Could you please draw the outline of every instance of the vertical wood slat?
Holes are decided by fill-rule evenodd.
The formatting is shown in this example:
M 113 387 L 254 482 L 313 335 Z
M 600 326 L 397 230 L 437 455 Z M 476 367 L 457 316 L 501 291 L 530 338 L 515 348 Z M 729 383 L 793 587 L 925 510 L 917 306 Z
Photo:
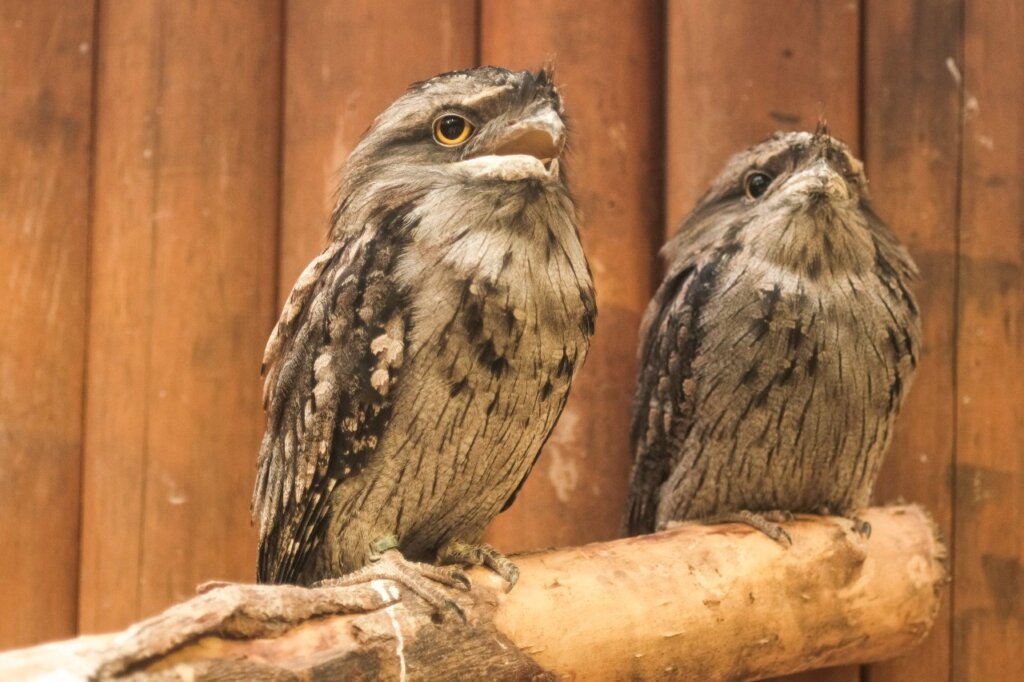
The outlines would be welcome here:
M 661 140 L 661 11 L 658 3 L 624 3 L 608 0 L 588 3 L 585 9 L 575 4 L 516 0 L 483 0 L 481 12 L 481 61 L 514 68 L 539 68 L 548 57 L 554 57 L 556 80 L 562 90 L 571 127 L 568 170 L 582 214 L 582 239 L 595 277 L 599 314 L 591 352 L 575 382 L 566 409 L 516 503 L 496 520 L 488 537 L 508 551 L 555 544 L 570 545 L 618 536 L 631 460 L 628 443 L 629 403 L 633 390 L 638 323 L 652 291 L 653 255 L 660 232 Z
M 282 226 L 278 301 L 284 301 L 299 273 L 322 248 L 342 166 L 353 147 L 376 116 L 412 83 L 444 72 L 476 65 L 476 0 L 447 0 L 426 3 L 419 0 L 327 0 L 293 0 L 287 4 L 286 41 L 285 115 L 282 190 Z
M 820 115 L 828 121 L 832 133 L 857 149 L 859 132 L 859 0 L 775 0 L 771 2 L 751 2 L 747 0 L 668 0 L 666 228 L 673 235 L 683 217 L 691 209 L 732 154 L 763 139 L 776 130 L 814 130 Z
M 1024 401 L 1020 398 L 1024 373 L 1024 109 L 1021 97 L 1024 85 L 1024 7 L 1016 0 L 965 3 L 964 28 L 964 113 L 957 340 L 957 432 L 955 484 L 954 636 L 953 680 L 1024 680 L 1021 644 L 1024 639 L 1024 475 Z
M 860 1 L 780 0 L 768 3 L 739 0 L 669 0 L 667 21 L 668 41 L 666 96 L 666 231 L 670 236 L 732 154 L 763 139 L 776 130 L 814 130 L 821 115 L 828 121 L 831 132 L 858 150 L 860 126 Z M 858 666 L 822 670 L 778 679 L 841 682 L 860 682 Z
M 89 154 L 91 135 L 93 4 L 67 4 L 56 0 L 0 3 L 0 97 L 0 259 L 0 298 L 4 321 L 0 328 L 0 545 L 6 553 L 0 586 L 0 649 L 74 635 L 77 592 L 80 464 L 82 429 L 82 391 L 85 355 L 87 257 L 89 198 Z
M 865 10 L 864 148 L 873 205 L 911 252 L 922 274 L 914 289 L 921 308 L 924 342 L 916 378 L 896 427 L 895 436 L 880 474 L 875 499 L 885 501 L 900 498 L 923 504 L 931 512 L 951 546 L 957 545 L 951 531 L 955 425 L 954 357 L 955 299 L 959 163 L 960 95 L 959 70 L 961 0 L 867 0 Z M 945 593 L 941 611 L 926 642 L 907 656 L 868 668 L 868 678 L 873 682 L 914 679 L 931 680 L 949 679 L 951 586 Z
M 116 628 L 194 593 L 196 583 L 212 578 L 253 579 L 256 542 L 247 516 L 261 429 L 259 359 L 272 322 L 278 210 L 281 4 L 278 0 L 238 3 L 182 3 L 166 0 L 104 3 L 100 19 L 93 257 L 84 482 L 80 626 L 86 631 Z

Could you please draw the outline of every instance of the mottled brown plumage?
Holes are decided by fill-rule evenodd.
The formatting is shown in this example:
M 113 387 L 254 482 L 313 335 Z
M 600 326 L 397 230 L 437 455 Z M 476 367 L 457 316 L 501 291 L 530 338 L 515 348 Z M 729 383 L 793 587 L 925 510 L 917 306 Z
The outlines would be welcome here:
M 867 504 L 897 414 L 915 369 L 920 337 L 918 309 L 907 285 L 917 273 L 908 254 L 870 207 L 863 167 L 843 144 L 819 132 L 778 134 L 732 159 L 663 251 L 669 268 L 644 318 L 632 437 L 636 458 L 625 526 L 630 533 L 649 532 L 677 519 L 743 520 L 779 539 L 786 534 L 771 522 L 791 512 L 832 513 L 849 516 Z
M 561 412 L 575 372 L 586 356 L 596 314 L 591 278 L 578 237 L 575 210 L 557 160 L 564 141 L 561 101 L 548 76 L 487 67 L 442 75 L 414 86 L 378 118 L 348 160 L 328 247 L 299 277 L 267 346 L 265 396 L 268 425 L 261 452 L 253 507 L 260 524 L 259 580 L 310 584 L 360 569 L 379 554 L 399 550 L 405 558 L 440 563 L 487 563 L 514 583 L 515 567 L 479 540 L 487 523 L 513 500 Z M 418 569 L 445 583 L 443 572 Z

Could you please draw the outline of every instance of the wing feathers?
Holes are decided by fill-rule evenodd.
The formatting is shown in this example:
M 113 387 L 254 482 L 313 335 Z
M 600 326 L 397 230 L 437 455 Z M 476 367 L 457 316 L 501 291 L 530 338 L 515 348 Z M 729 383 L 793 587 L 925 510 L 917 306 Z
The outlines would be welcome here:
M 632 439 L 636 460 L 633 471 L 626 520 L 626 531 L 632 534 L 653 531 L 661 486 L 668 477 L 675 462 L 672 455 L 680 449 L 673 444 L 685 437 L 692 425 L 695 387 L 691 369 L 699 350 L 701 314 L 716 285 L 716 275 L 722 263 L 730 257 L 728 249 L 717 249 L 704 254 L 695 254 L 692 261 L 674 264 L 672 275 L 664 281 L 645 316 L 638 385 L 633 409 Z
M 264 582 L 294 582 L 300 580 L 309 558 L 318 550 L 330 512 L 331 494 L 340 481 L 359 472 L 372 454 L 389 418 L 390 404 L 387 397 L 401 367 L 406 339 L 405 308 L 391 276 L 400 247 L 387 242 L 396 224 L 368 227 L 357 236 L 332 243 L 301 275 L 270 338 L 265 355 L 266 380 L 264 396 L 269 421 L 259 460 L 259 476 L 252 507 L 260 522 L 259 579 Z

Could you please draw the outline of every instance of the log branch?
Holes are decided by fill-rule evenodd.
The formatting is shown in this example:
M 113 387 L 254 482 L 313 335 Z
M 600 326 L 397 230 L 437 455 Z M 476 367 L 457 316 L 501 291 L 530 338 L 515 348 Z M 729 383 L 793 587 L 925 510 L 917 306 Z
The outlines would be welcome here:
M 754 679 L 828 666 L 881 660 L 902 654 L 926 637 L 939 604 L 938 593 L 945 581 L 944 548 L 928 515 L 915 505 L 868 509 L 863 516 L 874 528 L 870 539 L 855 534 L 847 520 L 806 516 L 786 525 L 794 544 L 786 548 L 741 525 L 684 525 L 659 534 L 519 556 L 520 583 L 507 595 L 493 573 L 473 570 L 474 589 L 456 596 L 468 615 L 465 624 L 452 612 L 441 620 L 412 595 L 386 580 L 345 588 L 239 585 L 218 586 L 119 633 L 86 637 L 0 654 L 0 679 L 29 679 L 60 672 L 62 680 L 119 679 L 215 680 L 234 679 L 603 679 Z

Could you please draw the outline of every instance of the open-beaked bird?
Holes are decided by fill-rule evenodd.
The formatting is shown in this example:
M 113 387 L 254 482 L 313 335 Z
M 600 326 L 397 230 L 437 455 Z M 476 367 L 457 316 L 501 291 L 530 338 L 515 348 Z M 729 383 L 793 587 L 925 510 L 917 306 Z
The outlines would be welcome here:
M 835 514 L 852 518 L 858 531 L 871 531 L 855 514 L 867 505 L 899 410 L 916 368 L 921 333 L 918 308 L 909 287 L 917 272 L 910 256 L 871 207 L 863 164 L 820 126 L 816 133 L 781 133 L 733 157 L 663 251 L 668 270 L 645 315 L 641 329 L 640 369 L 634 404 L 632 443 L 636 456 L 625 523 L 629 533 L 651 532 L 675 520 L 745 521 L 778 540 L 790 537 L 778 523 L 795 512 Z
M 437 606 L 446 601 L 435 583 L 467 586 L 460 565 L 487 565 L 513 585 L 519 573 L 511 561 L 480 539 L 487 524 L 514 499 L 560 415 L 575 375 L 587 353 L 597 311 L 591 277 L 579 238 L 577 215 L 560 163 L 566 135 L 562 101 L 547 69 L 535 73 L 484 67 L 441 75 L 412 86 L 378 117 L 348 158 L 326 249 L 300 274 L 266 347 L 264 399 L 268 422 L 259 457 L 253 508 L 260 527 L 258 575 L 260 582 L 314 584 L 348 575 L 343 581 L 386 576 L 400 581 Z

